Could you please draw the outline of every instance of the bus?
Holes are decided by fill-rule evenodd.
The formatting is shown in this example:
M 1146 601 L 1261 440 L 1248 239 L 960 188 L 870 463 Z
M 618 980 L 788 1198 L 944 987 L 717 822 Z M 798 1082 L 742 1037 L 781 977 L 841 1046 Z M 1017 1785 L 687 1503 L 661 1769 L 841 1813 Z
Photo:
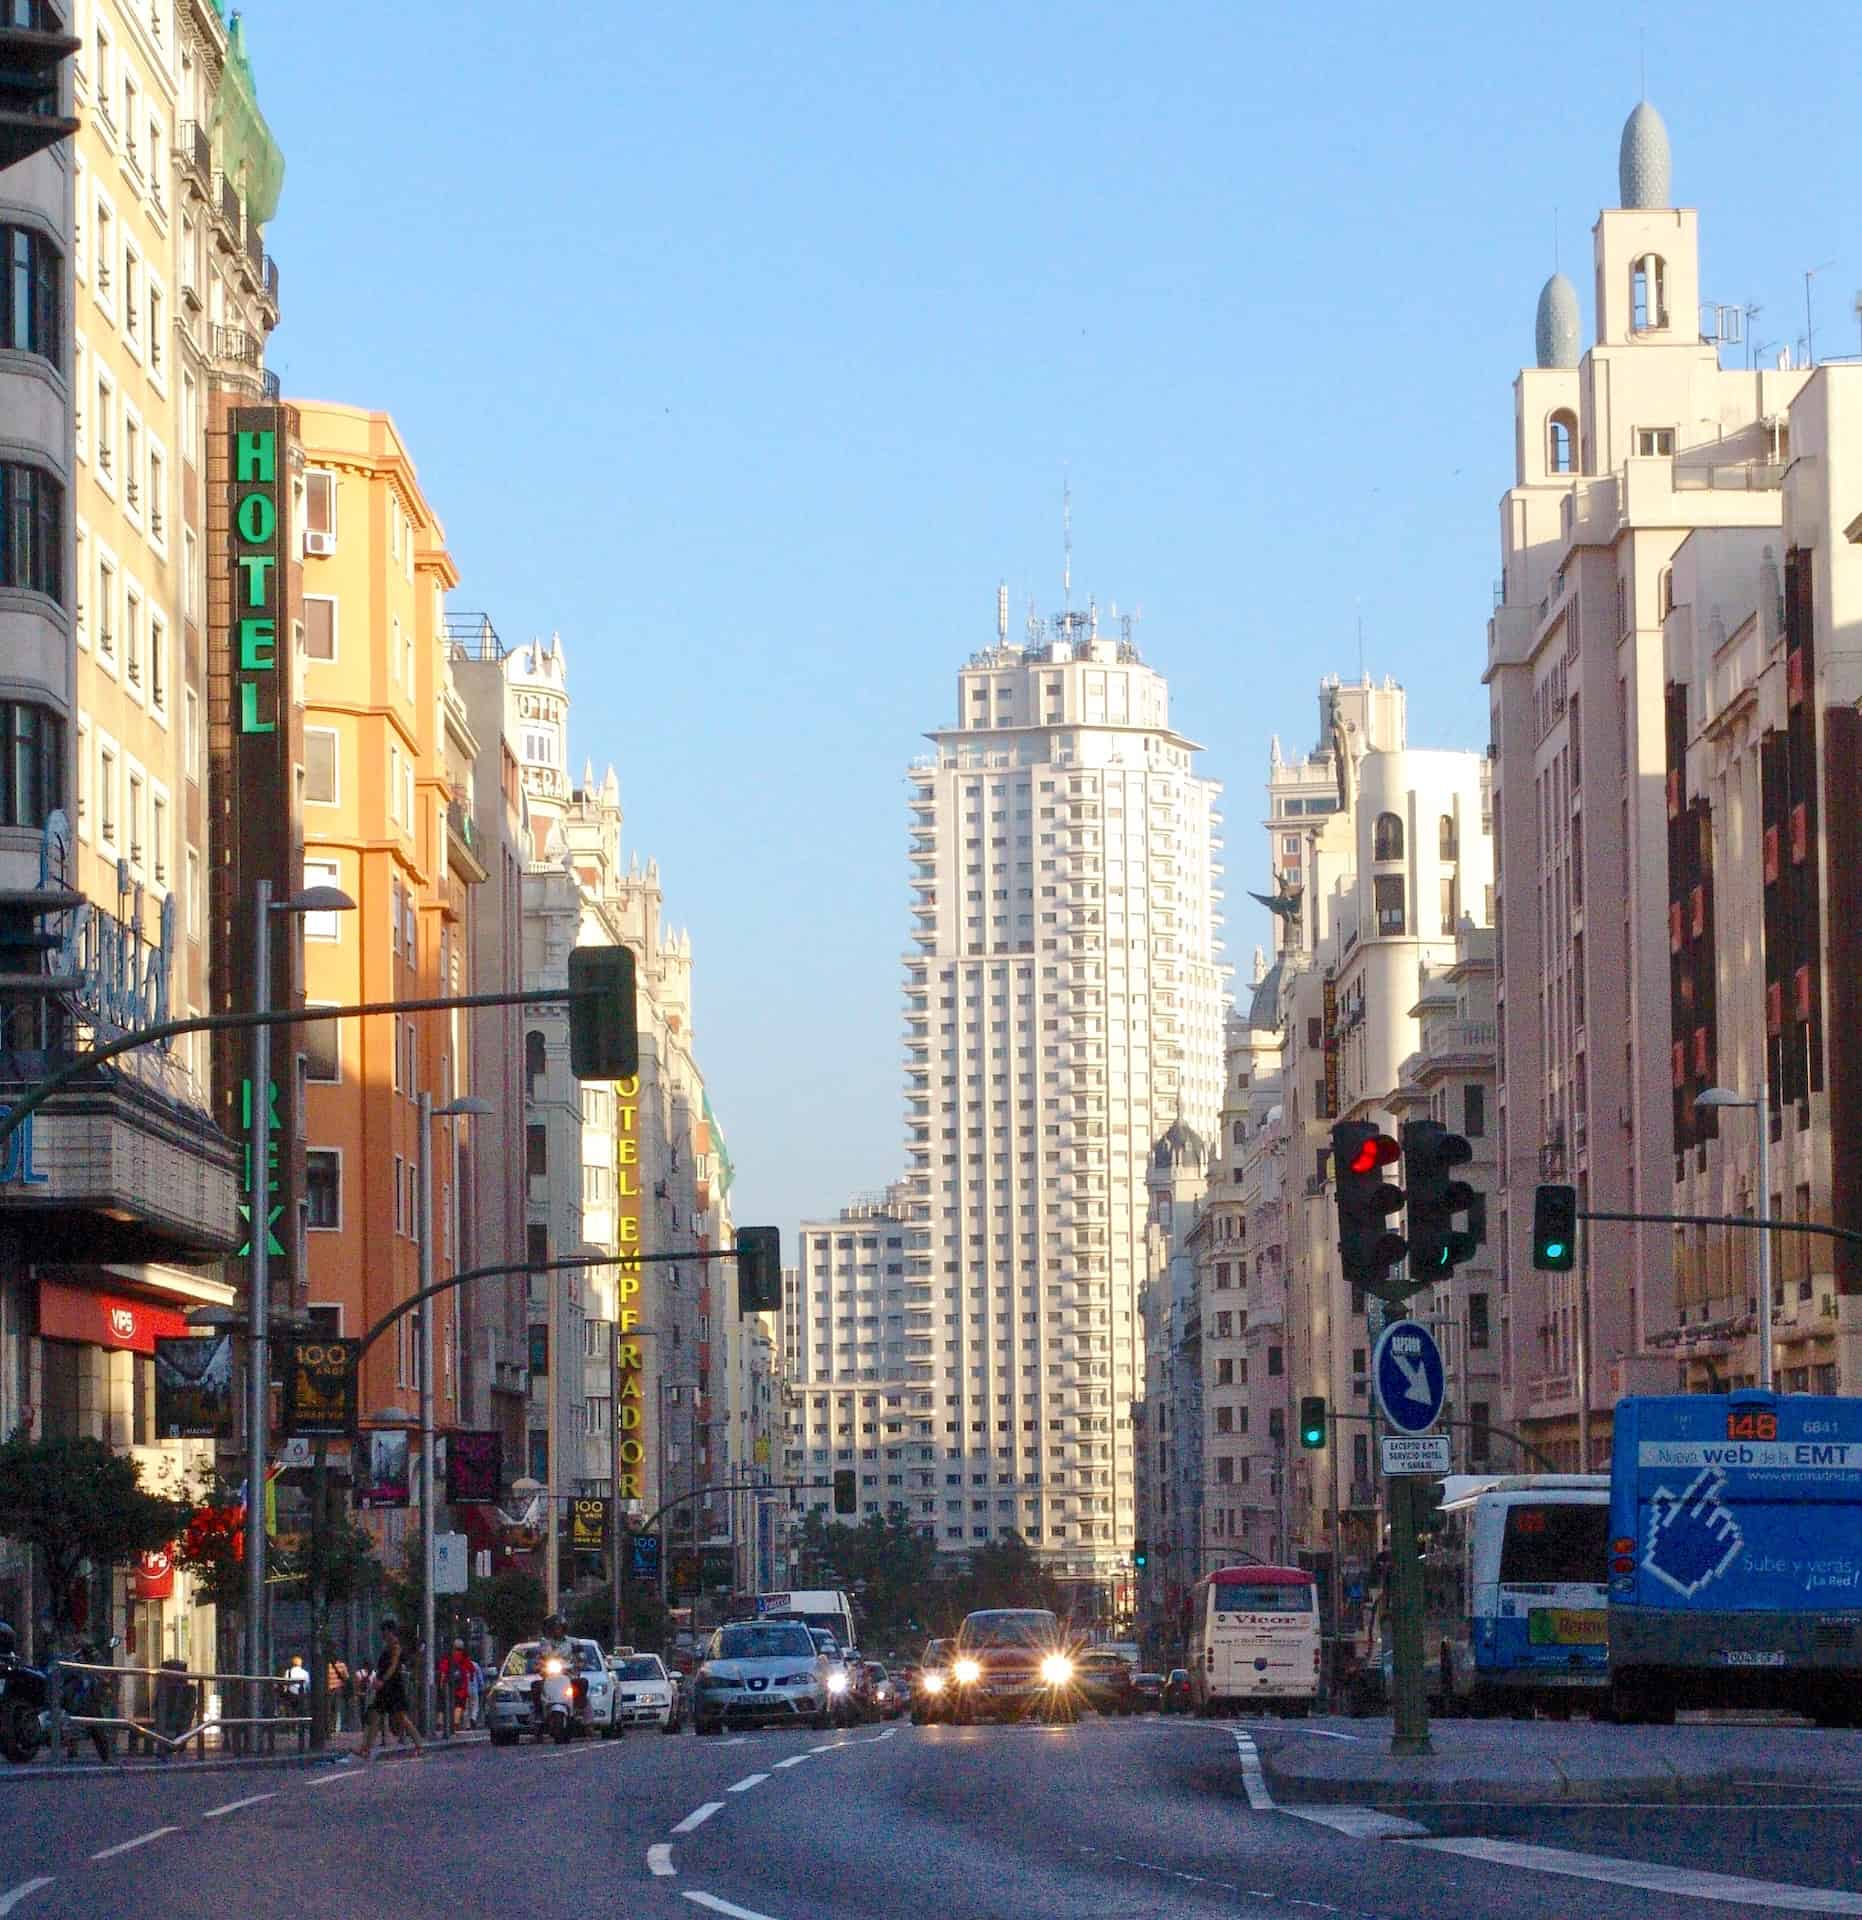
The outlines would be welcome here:
M 1585 1697 L 1602 1706 L 1609 1683 L 1606 1611 L 1610 1484 L 1607 1474 L 1453 1477 L 1446 1482 L 1434 1540 L 1426 1557 L 1425 1660 L 1439 1668 L 1432 1689 L 1441 1695 L 1444 1678 L 1453 1695 L 1442 1702 L 1478 1714 L 1509 1711 L 1528 1718 L 1538 1706 L 1561 1718 Z M 1449 1673 L 1439 1672 L 1442 1647 L 1449 1649 Z
M 1319 1692 L 1321 1635 L 1315 1580 L 1310 1570 L 1283 1566 L 1249 1565 L 1221 1569 L 1199 1580 L 1192 1592 L 1188 1636 L 1188 1657 L 1192 1702 L 1203 1717 L 1256 1702 L 1282 1714 L 1309 1712 Z
M 1745 1389 L 1719 1394 L 1630 1396 L 1616 1405 L 1612 1457 L 1607 1619 L 1614 1703 L 1619 1719 L 1671 1723 L 1678 1708 L 1751 1708 L 1799 1712 L 1825 1727 L 1862 1724 L 1862 1399 Z

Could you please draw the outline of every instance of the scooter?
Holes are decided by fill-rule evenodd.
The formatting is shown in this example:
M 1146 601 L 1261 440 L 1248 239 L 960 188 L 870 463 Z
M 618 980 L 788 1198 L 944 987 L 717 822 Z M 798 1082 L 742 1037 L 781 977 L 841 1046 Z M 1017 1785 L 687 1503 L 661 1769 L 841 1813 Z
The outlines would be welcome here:
M 572 1673 L 568 1662 L 560 1656 L 550 1655 L 542 1661 L 537 1686 L 539 1739 L 546 1735 L 560 1746 L 588 1728 L 588 1687 L 585 1679 Z
M 0 1751 L 13 1764 L 28 1764 L 40 1748 L 51 1746 L 51 1693 L 54 1674 L 60 1679 L 60 1708 L 65 1713 L 88 1714 L 101 1694 L 97 1676 L 83 1672 L 59 1673 L 61 1664 L 56 1658 L 43 1670 L 26 1665 L 11 1656 L 0 1660 Z M 88 1733 L 103 1760 L 111 1759 L 110 1743 L 100 1728 L 80 1729 L 67 1725 L 64 1731 L 67 1757 L 74 1755 L 81 1732 Z M 98 1649 L 87 1644 L 79 1649 L 79 1660 L 93 1665 L 103 1658 Z M 112 1635 L 104 1650 L 114 1652 L 121 1642 Z

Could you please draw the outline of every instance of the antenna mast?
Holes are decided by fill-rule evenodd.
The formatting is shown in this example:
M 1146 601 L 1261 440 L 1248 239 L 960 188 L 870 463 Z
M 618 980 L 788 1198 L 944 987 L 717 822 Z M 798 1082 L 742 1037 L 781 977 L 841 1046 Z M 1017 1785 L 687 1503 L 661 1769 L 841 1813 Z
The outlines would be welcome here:
M 1063 481 L 1063 611 L 1071 612 L 1071 555 L 1072 549 L 1071 526 L 1070 481 Z
M 999 644 L 1006 644 L 1008 633 L 1008 597 L 1006 581 L 999 582 L 997 598 L 997 621 Z

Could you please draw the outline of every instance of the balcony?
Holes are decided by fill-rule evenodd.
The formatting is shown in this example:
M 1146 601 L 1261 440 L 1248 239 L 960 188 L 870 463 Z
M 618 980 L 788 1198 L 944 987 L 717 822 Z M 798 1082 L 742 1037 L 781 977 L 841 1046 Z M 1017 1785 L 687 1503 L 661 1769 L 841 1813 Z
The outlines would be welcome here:
M 1425 1027 L 1423 1038 L 1423 1057 L 1433 1060 L 1453 1056 L 1491 1056 L 1497 1047 L 1497 1023 L 1476 1021 L 1446 1021 L 1431 1023 Z
M 242 205 L 236 187 L 224 173 L 216 173 L 213 177 L 212 199 L 216 235 L 221 251 L 231 254 L 241 250 L 244 224 Z
M 187 121 L 180 126 L 175 151 L 180 167 L 184 191 L 191 200 L 205 203 L 213 188 L 211 144 L 207 131 L 197 122 Z
M 0 26 L 0 169 L 8 168 L 78 133 L 79 121 L 61 115 L 60 69 L 65 61 L 81 50 L 81 40 L 64 31 L 64 21 L 47 0 L 27 0 L 23 8 L 14 0 L 0 16 Z

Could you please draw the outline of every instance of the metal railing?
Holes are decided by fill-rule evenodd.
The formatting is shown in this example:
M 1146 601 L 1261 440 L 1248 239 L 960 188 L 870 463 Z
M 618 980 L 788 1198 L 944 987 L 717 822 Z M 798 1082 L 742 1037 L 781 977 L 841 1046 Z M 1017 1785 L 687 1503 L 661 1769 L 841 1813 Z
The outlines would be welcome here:
M 68 1728 L 82 1729 L 94 1738 L 112 1732 L 126 1733 L 131 1752 L 145 1746 L 165 1759 L 193 1743 L 196 1758 L 205 1759 L 210 1746 L 221 1750 L 230 1745 L 268 1753 L 277 1751 L 279 1733 L 295 1734 L 299 1752 L 307 1751 L 310 1714 L 276 1711 L 299 1700 L 291 1682 L 279 1676 L 190 1671 L 178 1662 L 154 1668 L 128 1667 L 60 1659 L 47 1671 L 51 1765 L 63 1765 Z M 73 1673 L 94 1676 L 115 1712 L 73 1713 L 63 1706 L 64 1677 Z M 211 1687 L 244 1689 L 252 1706 L 270 1706 L 271 1711 L 232 1716 L 216 1708 L 205 1712 Z M 139 1682 L 128 1701 L 123 1698 L 125 1680 Z M 144 1713 L 132 1710 L 145 1703 Z

